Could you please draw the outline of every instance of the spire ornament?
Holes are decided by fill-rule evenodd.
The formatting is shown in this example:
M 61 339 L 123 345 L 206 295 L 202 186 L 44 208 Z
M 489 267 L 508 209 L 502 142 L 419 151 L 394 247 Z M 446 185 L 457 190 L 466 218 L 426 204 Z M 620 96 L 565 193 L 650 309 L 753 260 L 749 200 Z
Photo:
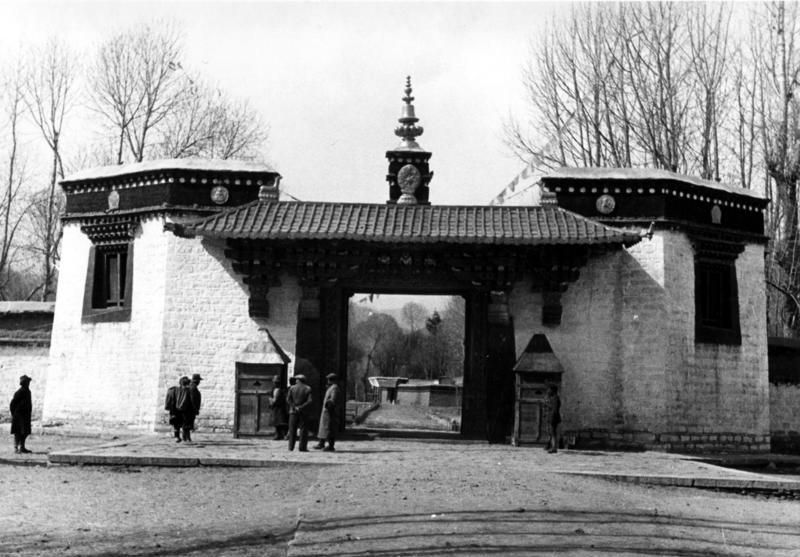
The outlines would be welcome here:
M 429 205 L 429 183 L 433 176 L 429 163 L 432 153 L 424 150 L 415 140 L 423 133 L 423 128 L 417 125 L 418 119 L 415 114 L 414 99 L 412 92 L 411 78 L 407 75 L 403 99 L 404 103 L 398 121 L 400 125 L 395 128 L 395 135 L 401 138 L 400 145 L 385 153 L 389 163 L 388 172 L 386 178 L 389 184 L 389 198 L 386 203 L 404 205 Z
M 395 135 L 401 138 L 401 143 L 398 149 L 407 150 L 423 150 L 416 141 L 417 137 L 423 134 L 424 128 L 415 124 L 420 120 L 415 115 L 415 109 L 412 103 L 415 97 L 411 96 L 412 90 L 410 75 L 406 79 L 405 95 L 402 100 L 406 103 L 402 106 L 401 117 L 397 120 L 401 125 L 395 129 Z

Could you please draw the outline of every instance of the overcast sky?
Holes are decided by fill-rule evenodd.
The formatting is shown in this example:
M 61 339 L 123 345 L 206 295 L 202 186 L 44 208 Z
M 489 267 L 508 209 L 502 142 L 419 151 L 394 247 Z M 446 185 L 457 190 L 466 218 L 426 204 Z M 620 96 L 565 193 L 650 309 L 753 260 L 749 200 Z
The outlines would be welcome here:
M 42 42 L 54 34 L 86 56 L 110 33 L 130 24 L 162 18 L 178 22 L 185 32 L 185 68 L 197 69 L 235 96 L 249 98 L 270 124 L 269 160 L 283 176 L 282 187 L 302 200 L 385 202 L 388 194 L 385 152 L 399 144 L 393 133 L 400 112 L 406 74 L 412 77 L 417 115 L 426 132 L 417 141 L 432 154 L 431 202 L 443 204 L 486 204 L 523 168 L 502 143 L 502 125 L 509 112 L 524 113 L 521 71 L 529 50 L 529 43 L 551 15 L 570 8 L 562 4 L 489 2 L 467 3 L 408 3 L 158 2 L 83 2 L 13 3 L 0 1 L 0 47 L 7 56 L 23 43 Z

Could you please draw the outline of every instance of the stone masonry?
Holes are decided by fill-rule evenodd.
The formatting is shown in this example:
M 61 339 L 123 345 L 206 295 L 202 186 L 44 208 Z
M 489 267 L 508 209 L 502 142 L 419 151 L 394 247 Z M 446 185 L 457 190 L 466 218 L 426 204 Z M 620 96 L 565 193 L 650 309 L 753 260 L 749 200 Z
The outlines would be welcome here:
M 265 327 L 292 359 L 295 351 L 295 325 L 300 292 L 295 280 L 287 276 L 282 279 L 282 286 L 271 289 L 269 294 L 270 314 L 269 319 L 253 319 L 248 316 L 248 290 L 231 268 L 230 262 L 224 256 L 224 243 L 180 238 L 168 233 L 169 251 L 167 274 L 169 278 L 163 322 L 164 328 L 159 377 L 159 393 L 164 393 L 180 376 L 200 373 L 204 380 L 201 385 L 204 403 L 198 418 L 198 425 L 202 428 L 231 430 L 233 426 L 235 386 L 235 363 L 239 355 L 249 343 L 259 338 L 259 327 Z M 165 422 L 166 416 L 159 405 L 155 421 Z
M 578 445 L 635 446 L 680 451 L 726 450 L 769 451 L 769 415 L 763 273 L 763 247 L 749 244 L 737 261 L 742 338 L 741 346 L 694 344 L 694 264 L 692 247 L 683 233 L 663 231 L 627 250 L 593 257 L 562 298 L 563 310 L 562 323 L 556 327 L 541 326 L 541 295 L 526 291 L 526 284 L 515 285 L 508 304 L 514 318 L 517 350 L 523 350 L 534 333 L 545 333 L 566 371 L 562 379 L 564 433 L 575 438 Z

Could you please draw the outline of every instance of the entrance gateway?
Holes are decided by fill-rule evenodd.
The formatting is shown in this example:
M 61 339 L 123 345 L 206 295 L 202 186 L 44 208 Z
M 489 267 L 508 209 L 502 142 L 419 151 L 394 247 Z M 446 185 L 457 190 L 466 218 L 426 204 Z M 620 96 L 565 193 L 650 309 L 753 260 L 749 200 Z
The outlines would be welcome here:
M 202 221 L 170 227 L 176 234 L 226 240 L 226 255 L 250 289 L 249 316 L 270 319 L 267 292 L 281 286 L 280 274 L 285 271 L 297 278 L 302 290 L 297 317 L 296 356 L 315 368 L 313 387 L 320 399 L 324 386 L 321 378 L 332 371 L 345 380 L 347 373 L 347 302 L 354 293 L 461 295 L 466 301 L 464 382 L 461 427 L 462 436 L 502 442 L 510 435 L 514 409 L 514 365 L 517 358 L 514 330 L 508 307 L 508 294 L 514 286 L 542 294 L 541 324 L 552 328 L 559 325 L 562 311 L 560 298 L 592 255 L 639 242 L 640 232 L 611 228 L 558 208 L 552 195 L 537 207 L 437 206 L 430 201 L 431 154 L 416 143 L 424 128 L 418 126 L 409 78 L 396 134 L 401 139 L 398 147 L 387 152 L 389 197 L 385 204 L 300 202 L 277 202 L 264 199 Z
M 562 169 L 543 177 L 541 201 L 527 206 L 436 206 L 429 153 L 416 142 L 421 133 L 408 81 L 396 133 L 400 145 L 387 152 L 389 196 L 385 204 L 281 201 L 278 173 L 267 165 L 230 161 L 178 160 L 145 162 L 84 171 L 65 179 L 64 244 L 43 417 L 46 421 L 85 421 L 156 429 L 163 422 L 163 392 L 182 375 L 200 372 L 204 379 L 199 428 L 257 434 L 265 429 L 262 407 L 271 373 L 240 360 L 247 347 L 270 337 L 290 361 L 290 371 L 311 377 L 316 401 L 322 400 L 324 376 L 332 372 L 346 379 L 347 300 L 354 293 L 461 295 L 466 300 L 465 351 L 461 436 L 502 442 L 512 436 L 518 376 L 524 384 L 524 353 L 535 335 L 543 335 L 560 366 L 563 430 L 580 445 L 620 444 L 679 450 L 725 449 L 752 451 L 769 450 L 763 252 L 763 197 L 743 189 L 657 170 L 607 169 Z

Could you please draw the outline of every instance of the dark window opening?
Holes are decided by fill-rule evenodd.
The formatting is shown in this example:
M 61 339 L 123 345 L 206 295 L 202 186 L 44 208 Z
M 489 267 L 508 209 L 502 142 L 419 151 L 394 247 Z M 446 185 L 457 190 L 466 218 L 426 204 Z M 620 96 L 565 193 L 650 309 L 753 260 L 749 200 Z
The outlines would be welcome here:
M 735 260 L 716 260 L 696 259 L 695 267 L 696 341 L 701 342 L 723 344 L 741 344 L 738 302 L 738 290 L 735 267 Z
M 131 300 L 132 256 L 132 243 L 110 245 L 93 247 L 90 253 L 84 307 L 84 321 L 92 322 L 113 321 L 127 321 L 130 317 Z
M 94 286 L 98 294 L 96 298 L 102 303 L 98 305 L 93 305 L 94 308 L 101 307 L 124 307 L 125 303 L 125 295 L 127 260 L 127 248 L 123 251 L 106 251 L 98 253 L 100 259 L 95 261 L 98 266 L 102 280 Z

